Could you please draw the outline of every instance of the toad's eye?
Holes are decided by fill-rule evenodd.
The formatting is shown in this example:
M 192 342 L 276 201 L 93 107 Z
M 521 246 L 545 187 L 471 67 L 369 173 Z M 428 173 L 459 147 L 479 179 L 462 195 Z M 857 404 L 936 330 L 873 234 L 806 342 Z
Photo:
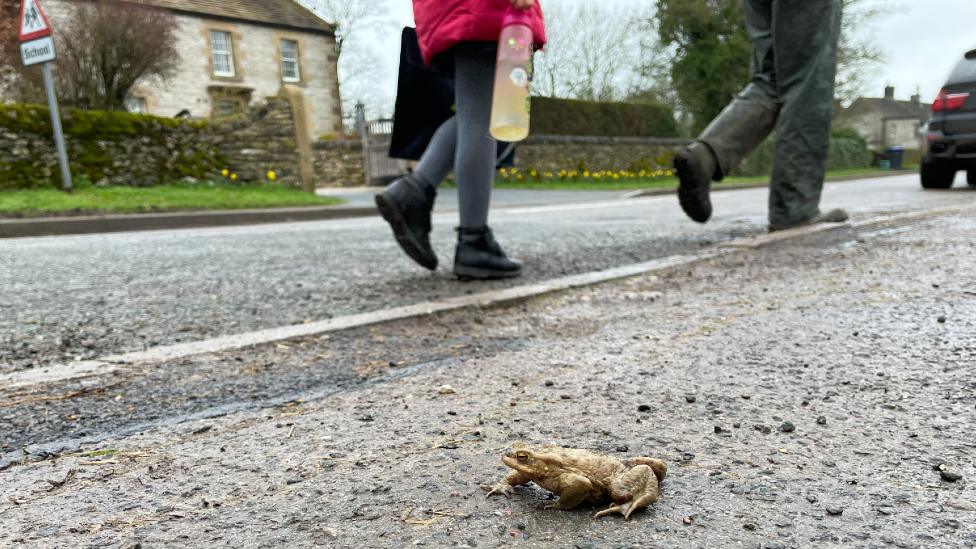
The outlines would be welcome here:
M 529 456 L 528 457 L 528 453 L 524 452 L 517 452 L 516 455 L 516 459 L 519 461 L 527 461 Z

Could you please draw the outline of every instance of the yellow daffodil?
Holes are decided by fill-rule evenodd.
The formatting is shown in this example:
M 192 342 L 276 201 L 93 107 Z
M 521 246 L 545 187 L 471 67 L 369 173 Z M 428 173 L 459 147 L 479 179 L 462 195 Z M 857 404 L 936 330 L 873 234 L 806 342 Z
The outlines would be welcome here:
M 238 175 L 236 173 L 232 173 L 231 175 L 230 173 L 230 179 L 231 181 L 235 181 L 238 179 Z
M 229 170 L 225 168 L 221 171 L 221 175 L 225 177 L 226 177 L 230 174 Z
M 266 175 L 268 180 L 273 182 L 277 180 L 277 175 L 275 171 L 273 170 L 269 170 Z

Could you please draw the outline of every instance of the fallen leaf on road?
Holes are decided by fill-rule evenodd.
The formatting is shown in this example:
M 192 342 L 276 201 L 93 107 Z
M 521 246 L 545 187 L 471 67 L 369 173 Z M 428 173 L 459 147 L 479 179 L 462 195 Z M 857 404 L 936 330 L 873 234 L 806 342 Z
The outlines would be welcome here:
M 84 462 L 80 462 L 80 465 L 99 465 L 118 464 L 118 461 L 114 459 L 110 459 L 108 460 L 99 460 Z
M 457 449 L 465 441 L 457 439 L 449 439 L 444 441 L 434 443 L 431 448 L 434 449 Z

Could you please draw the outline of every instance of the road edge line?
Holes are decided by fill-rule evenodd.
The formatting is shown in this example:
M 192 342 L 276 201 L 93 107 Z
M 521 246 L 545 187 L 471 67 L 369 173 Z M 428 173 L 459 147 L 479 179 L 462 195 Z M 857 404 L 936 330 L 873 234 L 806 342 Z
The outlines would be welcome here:
M 160 346 L 145 350 L 113 355 L 91 360 L 53 365 L 37 371 L 29 370 L 0 375 L 0 388 L 16 389 L 107 374 L 125 369 L 127 365 L 142 363 L 157 363 L 204 354 L 227 352 L 302 337 L 308 337 L 350 329 L 471 308 L 491 308 L 563 291 L 606 283 L 691 264 L 744 250 L 756 249 L 768 245 L 826 231 L 847 228 L 859 228 L 888 223 L 971 212 L 976 210 L 971 204 L 883 215 L 841 224 L 818 224 L 747 238 L 736 239 L 693 254 L 679 254 L 639 263 L 562 277 L 509 288 L 344 316 L 331 319 L 222 336 L 199 341 Z

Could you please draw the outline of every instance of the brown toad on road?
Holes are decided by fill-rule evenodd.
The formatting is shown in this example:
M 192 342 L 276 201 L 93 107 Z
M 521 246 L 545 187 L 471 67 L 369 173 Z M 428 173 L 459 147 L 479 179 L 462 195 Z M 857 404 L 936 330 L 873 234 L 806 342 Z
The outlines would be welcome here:
M 526 484 L 531 481 L 561 497 L 555 504 L 547 505 L 545 509 L 571 509 L 586 501 L 598 504 L 612 502 L 610 507 L 595 514 L 595 518 L 618 512 L 628 519 L 632 513 L 657 501 L 659 497 L 659 482 L 664 479 L 667 469 L 665 462 L 654 458 L 638 457 L 622 460 L 590 451 L 547 446 L 536 447 L 517 444 L 503 456 L 503 462 L 513 470 L 504 479 L 493 486 L 483 486 L 490 496 L 500 494 L 510 497 L 513 487 Z

